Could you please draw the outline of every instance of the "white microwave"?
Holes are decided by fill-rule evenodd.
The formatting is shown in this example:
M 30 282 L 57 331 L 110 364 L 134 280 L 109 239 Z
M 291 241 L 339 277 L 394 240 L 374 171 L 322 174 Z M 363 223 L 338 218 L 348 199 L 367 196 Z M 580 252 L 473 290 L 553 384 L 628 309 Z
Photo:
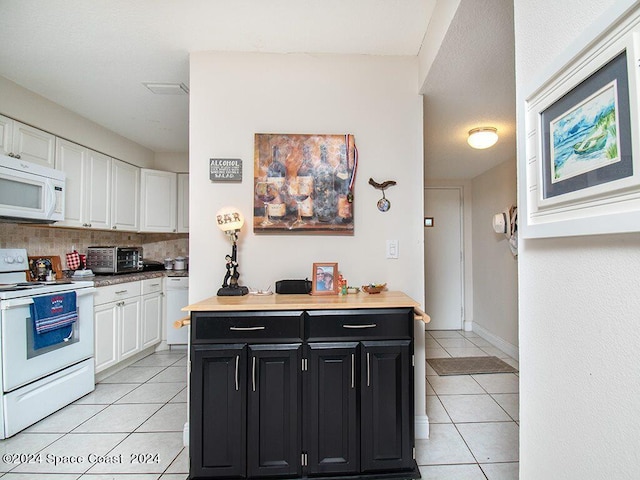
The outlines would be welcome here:
M 65 190 L 65 172 L 0 154 L 0 220 L 21 223 L 51 223 L 64 220 Z

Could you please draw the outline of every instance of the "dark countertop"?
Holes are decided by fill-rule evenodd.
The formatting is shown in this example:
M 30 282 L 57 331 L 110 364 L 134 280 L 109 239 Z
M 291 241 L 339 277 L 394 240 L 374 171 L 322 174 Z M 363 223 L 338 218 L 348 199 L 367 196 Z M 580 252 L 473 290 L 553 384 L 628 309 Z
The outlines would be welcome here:
M 167 276 L 177 277 L 188 277 L 188 271 L 177 271 L 169 270 L 165 271 L 159 271 L 139 272 L 126 274 L 112 275 L 96 275 L 92 278 L 95 287 L 100 287 L 124 283 L 139 281 L 154 278 L 159 278 Z

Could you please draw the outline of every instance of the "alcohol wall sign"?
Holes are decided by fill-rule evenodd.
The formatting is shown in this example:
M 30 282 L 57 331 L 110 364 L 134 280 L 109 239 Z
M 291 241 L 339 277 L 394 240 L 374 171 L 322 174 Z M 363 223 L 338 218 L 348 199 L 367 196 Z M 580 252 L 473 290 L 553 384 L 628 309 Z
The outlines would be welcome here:
M 242 182 L 242 159 L 232 159 L 210 158 L 209 170 L 210 176 L 210 180 L 213 182 Z

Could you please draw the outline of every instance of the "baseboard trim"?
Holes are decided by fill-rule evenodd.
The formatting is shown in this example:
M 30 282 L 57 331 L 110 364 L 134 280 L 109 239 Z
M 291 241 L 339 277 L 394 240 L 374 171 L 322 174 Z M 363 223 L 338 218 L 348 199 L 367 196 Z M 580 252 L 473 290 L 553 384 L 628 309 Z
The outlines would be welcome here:
M 429 439 L 429 423 L 428 416 L 424 415 L 424 416 L 414 416 L 415 428 L 415 439 Z
M 516 360 L 519 360 L 519 348 L 513 345 L 501 338 L 490 332 L 476 323 L 474 323 L 473 326 L 472 331 L 490 343 L 497 348 L 508 354 L 508 355 Z

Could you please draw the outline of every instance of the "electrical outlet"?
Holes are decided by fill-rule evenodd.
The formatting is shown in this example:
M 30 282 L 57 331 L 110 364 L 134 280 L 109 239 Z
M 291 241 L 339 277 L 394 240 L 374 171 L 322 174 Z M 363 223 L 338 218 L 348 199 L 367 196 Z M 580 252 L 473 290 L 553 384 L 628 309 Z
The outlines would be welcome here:
M 389 259 L 398 259 L 399 257 L 399 244 L 398 240 L 387 240 L 386 243 L 386 258 Z

